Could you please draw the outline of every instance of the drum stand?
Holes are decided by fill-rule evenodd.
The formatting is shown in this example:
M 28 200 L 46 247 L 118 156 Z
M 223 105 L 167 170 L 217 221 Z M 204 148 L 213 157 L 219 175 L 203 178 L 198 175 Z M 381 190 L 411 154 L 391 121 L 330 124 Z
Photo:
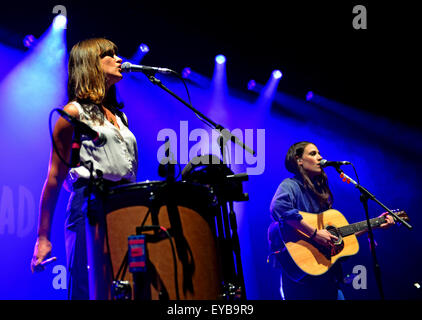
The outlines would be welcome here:
M 221 208 L 221 215 L 217 217 L 218 239 L 222 253 L 223 280 L 222 297 L 227 300 L 246 300 L 246 296 L 241 259 L 240 252 L 240 247 L 237 229 L 236 217 L 233 208 L 233 202 L 231 201 L 223 203 L 219 199 L 219 204 Z M 227 209 L 228 205 L 230 209 L 230 213 Z
M 221 186 L 216 186 L 217 196 L 218 202 L 221 209 L 221 215 L 217 217 L 217 224 L 220 247 L 222 251 L 223 277 L 223 289 L 222 298 L 229 300 L 246 300 L 246 295 L 244 279 L 240 251 L 240 244 L 237 229 L 237 224 L 236 215 L 233 209 L 233 203 L 235 200 L 240 201 L 248 200 L 248 197 L 242 193 L 235 195 L 230 190 L 230 185 L 233 179 L 243 181 L 247 180 L 247 176 L 243 175 L 233 176 L 225 176 Z M 227 164 L 224 150 L 227 140 L 225 136 L 220 132 L 220 136 L 218 140 L 223 160 L 223 164 Z

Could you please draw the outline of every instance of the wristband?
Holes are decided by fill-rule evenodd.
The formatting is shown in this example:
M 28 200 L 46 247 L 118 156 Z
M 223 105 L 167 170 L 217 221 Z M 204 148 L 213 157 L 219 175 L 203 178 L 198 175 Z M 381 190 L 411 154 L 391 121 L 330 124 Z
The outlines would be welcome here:
M 314 232 L 310 238 L 311 239 L 313 239 L 315 236 L 317 232 L 317 227 Z

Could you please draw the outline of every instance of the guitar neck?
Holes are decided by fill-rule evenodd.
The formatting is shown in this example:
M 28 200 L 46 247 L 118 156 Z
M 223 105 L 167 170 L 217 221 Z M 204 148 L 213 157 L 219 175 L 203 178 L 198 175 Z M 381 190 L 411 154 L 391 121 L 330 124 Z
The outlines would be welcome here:
M 338 230 L 343 237 L 351 235 L 363 230 L 366 230 L 368 226 L 366 220 L 359 222 L 338 228 Z M 380 225 L 384 223 L 385 223 L 386 219 L 383 215 L 382 217 L 378 217 L 371 219 L 370 220 L 370 224 L 372 228 L 378 227 Z

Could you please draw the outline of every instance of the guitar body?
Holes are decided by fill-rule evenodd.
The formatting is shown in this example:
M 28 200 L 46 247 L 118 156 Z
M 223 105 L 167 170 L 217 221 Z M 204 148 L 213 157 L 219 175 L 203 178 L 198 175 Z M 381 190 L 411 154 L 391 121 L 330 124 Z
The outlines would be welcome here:
M 319 214 L 314 214 L 301 212 L 305 222 L 317 229 L 326 229 L 340 238 L 335 244 L 334 250 L 330 250 L 320 245 L 301 232 L 288 226 L 280 230 L 285 247 L 281 253 L 280 259 L 284 269 L 294 280 L 298 280 L 307 274 L 309 275 L 316 276 L 326 273 L 340 258 L 355 255 L 359 250 L 359 244 L 356 236 L 352 234 L 342 238 L 337 232 L 336 228 L 349 225 L 345 217 L 337 210 L 331 209 Z M 300 270 L 295 270 L 294 263 L 298 269 Z M 294 264 L 290 263 L 292 259 Z

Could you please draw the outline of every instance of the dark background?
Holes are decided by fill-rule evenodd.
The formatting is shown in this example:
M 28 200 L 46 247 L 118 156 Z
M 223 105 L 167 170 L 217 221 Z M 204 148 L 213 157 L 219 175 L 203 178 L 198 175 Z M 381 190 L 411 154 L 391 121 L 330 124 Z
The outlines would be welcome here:
M 244 90 L 250 78 L 265 84 L 274 68 L 283 71 L 283 79 L 279 89 L 303 97 L 311 90 L 336 101 L 392 118 L 413 126 L 418 126 L 418 119 L 413 115 L 417 107 L 412 100 L 416 95 L 416 69 L 411 57 L 416 57 L 415 47 L 416 39 L 417 10 L 406 2 L 330 1 L 116 1 L 65 1 L 29 2 L 13 1 L 2 8 L 0 15 L 0 41 L 22 48 L 22 38 L 29 33 L 38 37 L 46 30 L 55 16 L 52 12 L 54 6 L 60 4 L 66 7 L 68 20 L 67 37 L 69 50 L 77 41 L 91 37 L 104 36 L 117 43 L 122 56 L 130 57 L 142 42 L 149 46 L 150 50 L 142 63 L 173 68 L 180 71 L 187 66 L 200 73 L 211 76 L 213 69 L 212 58 L 221 53 L 227 57 L 227 70 L 229 85 Z M 355 30 L 352 25 L 354 15 L 352 10 L 355 5 L 364 5 L 367 10 L 367 30 Z

